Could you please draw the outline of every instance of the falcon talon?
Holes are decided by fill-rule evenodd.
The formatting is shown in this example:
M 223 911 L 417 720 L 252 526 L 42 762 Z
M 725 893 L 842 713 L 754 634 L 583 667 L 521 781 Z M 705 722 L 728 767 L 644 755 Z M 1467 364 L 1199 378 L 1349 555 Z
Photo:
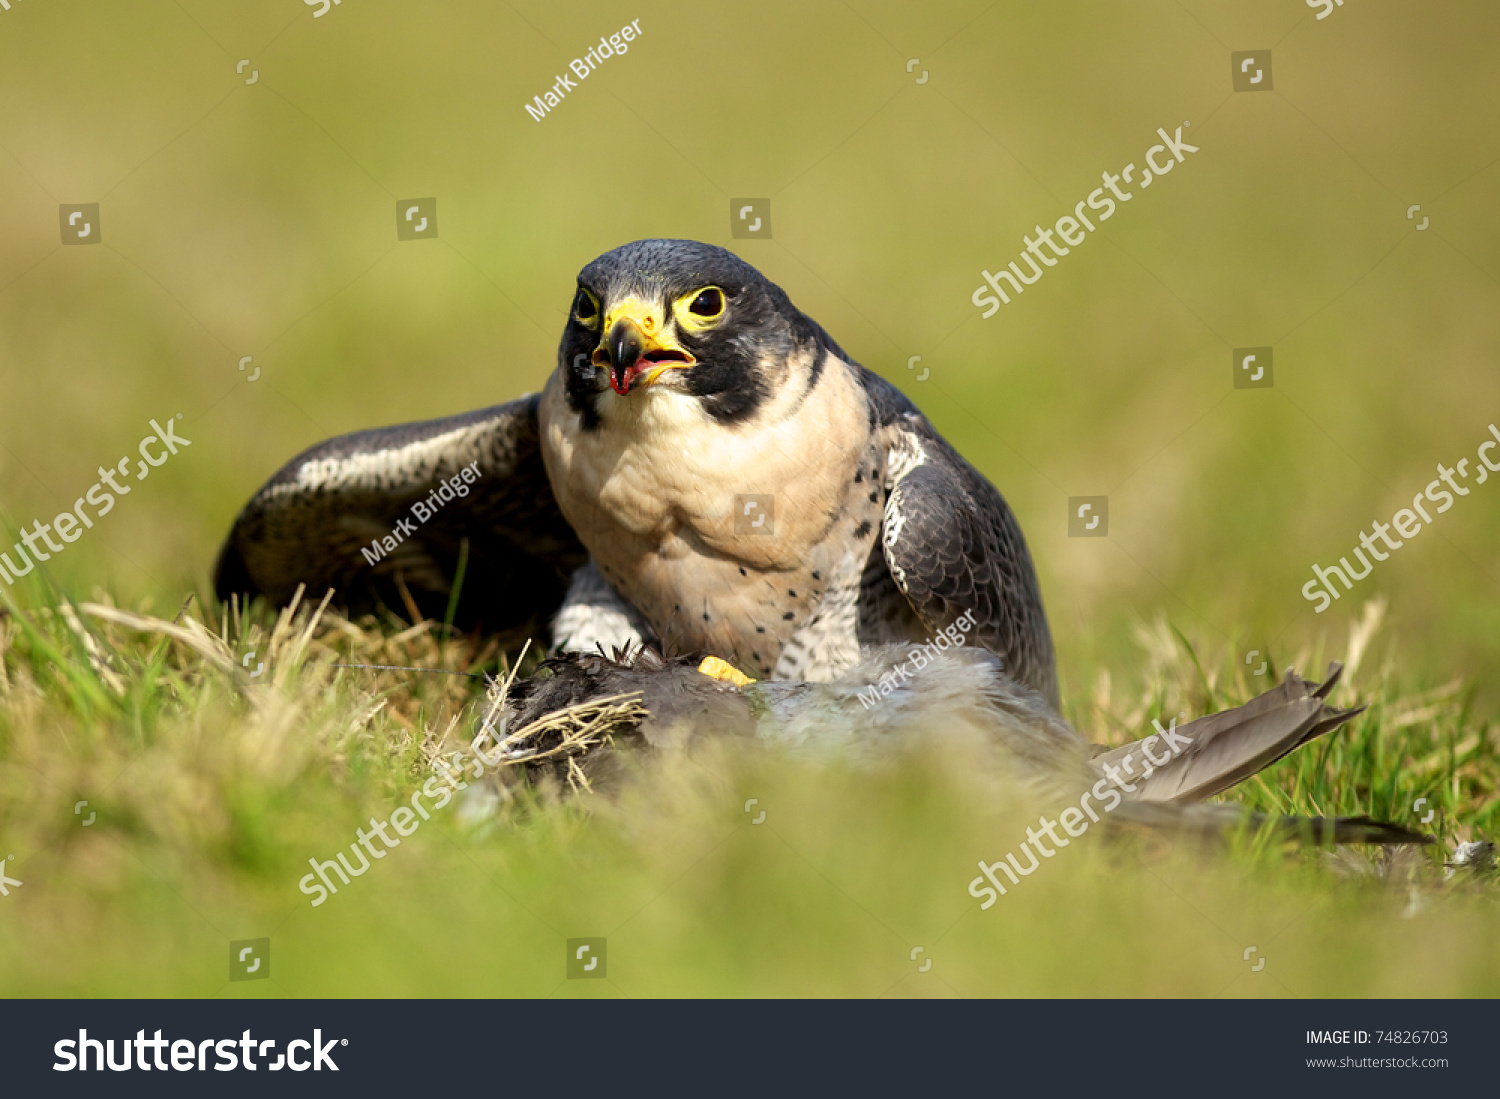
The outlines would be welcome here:
M 707 656 L 699 665 L 697 670 L 704 675 L 730 684 L 737 687 L 745 687 L 757 681 L 745 675 L 726 661 L 714 656 Z

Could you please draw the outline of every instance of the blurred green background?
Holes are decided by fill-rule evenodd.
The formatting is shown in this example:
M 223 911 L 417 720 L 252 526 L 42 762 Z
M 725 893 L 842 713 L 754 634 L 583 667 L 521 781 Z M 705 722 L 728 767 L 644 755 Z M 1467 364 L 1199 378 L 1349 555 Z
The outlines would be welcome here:
M 540 387 L 552 366 L 575 272 L 598 253 L 641 236 L 681 236 L 729 245 L 781 285 L 856 358 L 899 384 L 1012 501 L 1033 547 L 1060 650 L 1065 692 L 1086 686 L 1086 670 L 1132 660 L 1131 627 L 1162 614 L 1204 643 L 1289 653 L 1323 630 L 1341 635 L 1353 598 L 1318 617 L 1298 592 L 1315 560 L 1328 565 L 1456 459 L 1469 456 L 1500 416 L 1500 124 L 1492 54 L 1500 23 L 1494 4 L 1351 1 L 1320 22 L 1301 0 L 1104 3 L 570 4 L 346 0 L 319 19 L 301 0 L 13 0 L 0 25 L 0 519 L 12 527 L 55 516 L 168 415 L 192 443 L 52 563 L 53 575 L 80 595 L 97 585 L 171 609 L 201 578 L 241 502 L 296 450 L 334 433 L 477 408 Z M 1357 587 L 1357 599 L 1386 595 L 1402 661 L 1433 680 L 1492 677 L 1500 650 L 1500 482 L 1480 487 Z M 1134 199 L 1035 286 L 987 321 L 969 300 L 982 270 L 1014 260 L 1033 224 L 1051 224 L 1101 181 L 1184 121 L 1199 152 Z M 598 69 L 540 123 L 522 109 L 593 43 L 636 18 L 643 37 Z M 1231 348 L 1273 346 L 1275 389 L 1234 390 Z M 1068 539 L 1066 498 L 1108 494 L 1109 538 Z M 102 245 L 61 247 L 57 206 L 99 202 Z M 1272 50 L 1274 90 L 1233 93 L 1230 51 Z M 397 200 L 436 196 L 438 239 L 397 242 Z M 770 198 L 772 239 L 732 240 L 730 200 Z M 1431 222 L 1423 232 L 1404 213 L 1413 202 Z

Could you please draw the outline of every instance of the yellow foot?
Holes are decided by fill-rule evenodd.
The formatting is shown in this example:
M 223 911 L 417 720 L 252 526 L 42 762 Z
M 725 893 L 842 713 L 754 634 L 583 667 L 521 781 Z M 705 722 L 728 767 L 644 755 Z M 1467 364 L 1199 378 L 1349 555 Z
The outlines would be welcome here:
M 743 687 L 756 682 L 722 659 L 710 655 L 702 661 L 697 670 L 702 674 L 731 684 L 738 687 Z

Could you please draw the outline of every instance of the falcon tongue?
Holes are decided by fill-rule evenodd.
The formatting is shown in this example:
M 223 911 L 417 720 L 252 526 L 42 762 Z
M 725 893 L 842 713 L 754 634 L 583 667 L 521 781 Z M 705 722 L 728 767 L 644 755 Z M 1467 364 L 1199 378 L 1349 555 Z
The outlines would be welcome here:
M 695 361 L 691 356 L 684 352 L 669 348 L 658 348 L 651 351 L 622 367 L 617 360 L 611 367 L 609 375 L 611 385 L 615 392 L 623 396 L 630 392 L 637 378 L 644 376 L 642 387 L 654 384 L 667 369 L 691 366 Z
M 617 394 L 624 396 L 629 392 L 636 378 L 646 371 L 651 364 L 639 360 L 624 367 L 617 363 L 612 366 L 609 374 L 611 386 Z

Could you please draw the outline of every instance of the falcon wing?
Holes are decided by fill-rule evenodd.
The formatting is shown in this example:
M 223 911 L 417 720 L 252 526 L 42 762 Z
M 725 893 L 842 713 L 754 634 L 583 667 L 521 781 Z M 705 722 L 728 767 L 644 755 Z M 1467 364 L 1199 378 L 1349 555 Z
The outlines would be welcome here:
M 469 551 L 456 619 L 498 633 L 528 630 L 560 606 L 570 575 L 588 556 L 557 507 L 540 455 L 536 395 L 532 396 L 462 415 L 348 434 L 317 444 L 290 461 L 253 496 L 233 524 L 215 567 L 215 589 L 220 600 L 235 594 L 263 595 L 278 605 L 288 602 L 301 582 L 315 600 L 332 587 L 338 601 L 356 615 L 383 604 L 403 609 L 402 584 L 424 616 L 442 619 L 452 590 L 464 538 Z
M 1056 707 L 1058 701 L 1054 653 L 1035 571 L 1017 520 L 998 491 L 939 435 L 927 419 L 897 389 L 866 370 L 863 377 L 875 420 L 887 443 L 886 498 L 881 543 L 889 572 L 928 630 L 936 634 L 972 610 L 975 622 L 964 641 L 1000 656 L 1006 674 L 1042 693 Z

